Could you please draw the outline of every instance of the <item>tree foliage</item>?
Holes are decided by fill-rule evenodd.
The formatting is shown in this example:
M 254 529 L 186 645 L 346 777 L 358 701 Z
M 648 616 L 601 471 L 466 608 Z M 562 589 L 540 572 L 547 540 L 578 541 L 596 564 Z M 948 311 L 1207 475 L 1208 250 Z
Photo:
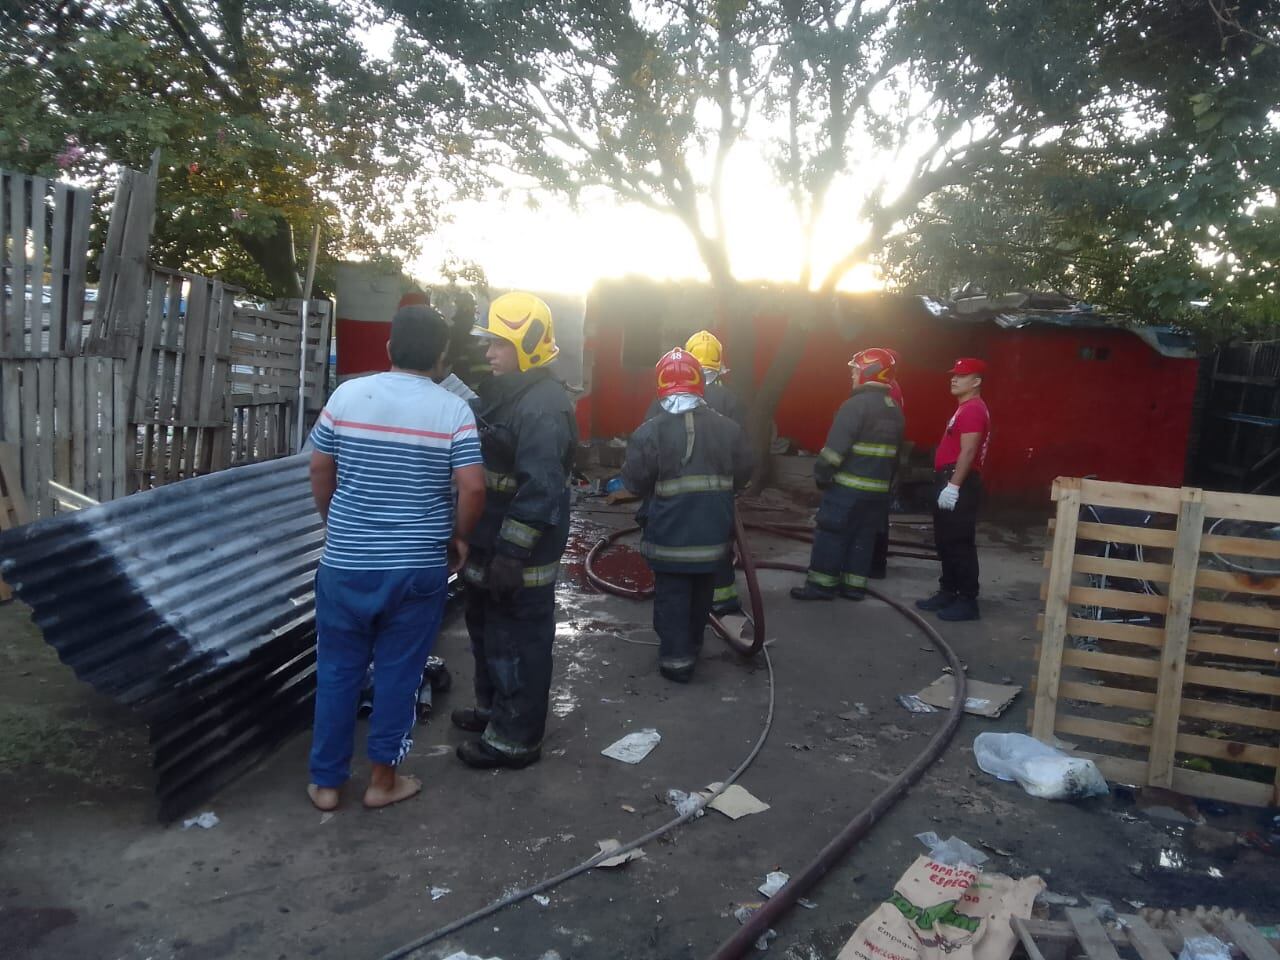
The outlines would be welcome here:
M 1100 99 L 1114 104 L 1116 121 L 1096 128 L 1083 128 L 1036 147 L 1032 163 L 993 168 L 935 195 L 907 222 L 882 255 L 891 275 L 905 287 L 938 291 L 970 280 L 992 290 L 1048 284 L 1143 322 L 1175 322 L 1199 331 L 1210 341 L 1280 324 L 1280 290 L 1275 275 L 1280 243 L 1276 198 L 1280 188 L 1280 128 L 1275 106 L 1280 100 L 1280 23 L 1272 5 L 1261 2 L 1225 8 L 1213 0 L 1186 0 L 1171 18 L 1167 4 L 1136 1 L 1115 6 L 1098 28 L 1107 38 L 1099 65 Z
M 298 295 L 297 246 L 305 246 L 313 225 L 322 225 L 325 255 L 409 259 L 435 223 L 441 190 L 469 187 L 466 157 L 450 127 L 450 103 L 460 88 L 447 74 L 397 44 L 386 58 L 369 55 L 359 36 L 375 24 L 365 7 L 346 0 L 38 0 L 8 17 L 0 44 L 0 93 L 7 106 L 0 118 L 0 167 L 77 177 L 105 189 L 115 164 L 147 169 L 153 149 L 160 149 L 162 172 L 153 256 L 167 265 L 219 274 L 266 293 Z

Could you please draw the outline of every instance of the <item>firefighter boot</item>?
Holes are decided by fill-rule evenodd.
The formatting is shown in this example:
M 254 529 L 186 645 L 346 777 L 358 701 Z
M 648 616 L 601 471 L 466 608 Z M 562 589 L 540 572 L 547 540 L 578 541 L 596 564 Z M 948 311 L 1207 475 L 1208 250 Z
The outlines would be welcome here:
M 944 609 L 954 603 L 958 596 L 953 592 L 939 590 L 930 597 L 916 601 L 915 605 L 917 609 L 928 611 L 936 611 Z
M 453 725 L 465 731 L 480 733 L 486 729 L 489 721 L 490 711 L 475 707 L 455 709 L 451 714 L 451 721 Z

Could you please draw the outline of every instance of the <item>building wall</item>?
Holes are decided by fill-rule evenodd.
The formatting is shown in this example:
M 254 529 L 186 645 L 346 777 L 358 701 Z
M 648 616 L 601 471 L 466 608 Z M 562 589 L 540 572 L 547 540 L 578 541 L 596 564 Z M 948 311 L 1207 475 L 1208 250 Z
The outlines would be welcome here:
M 1124 330 L 1040 325 L 1006 330 L 993 323 L 935 319 L 908 302 L 885 299 L 881 307 L 856 320 L 857 333 L 844 338 L 830 333 L 809 336 L 798 372 L 784 392 L 775 415 L 779 435 L 811 453 L 822 446 L 830 420 L 851 389 L 847 361 L 855 351 L 873 345 L 892 347 L 903 357 L 898 376 L 906 399 L 907 438 L 918 447 L 932 450 L 954 407 L 946 371 L 957 356 L 982 356 L 991 367 L 983 392 L 992 413 L 994 432 L 984 478 L 990 494 L 1007 501 L 1046 502 L 1054 477 L 1094 475 L 1107 480 L 1177 486 L 1182 482 L 1197 383 L 1197 360 L 1165 357 Z M 653 395 L 653 371 L 636 360 L 624 365 L 624 327 L 592 314 L 589 306 L 590 394 L 579 408 L 584 437 L 604 438 L 628 434 L 637 425 Z M 755 383 L 761 381 L 786 329 L 780 317 L 758 317 Z M 738 368 L 728 380 L 749 400 L 752 378 Z M 726 337 L 728 360 L 733 363 L 733 342 Z

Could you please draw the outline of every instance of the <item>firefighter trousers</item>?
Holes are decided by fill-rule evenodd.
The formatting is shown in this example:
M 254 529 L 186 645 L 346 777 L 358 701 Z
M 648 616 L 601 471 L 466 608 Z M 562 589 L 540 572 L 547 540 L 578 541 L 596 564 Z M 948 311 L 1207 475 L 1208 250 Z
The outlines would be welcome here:
M 807 581 L 813 589 L 832 593 L 841 587 L 847 590 L 864 590 L 871 570 L 876 535 L 884 528 L 892 499 L 886 494 L 870 494 L 833 485 L 825 492 L 815 520 L 815 530 Z
M 659 666 L 678 671 L 692 670 L 702 645 L 704 632 L 710 617 L 717 573 L 673 573 L 654 571 L 655 591 L 653 605 L 653 626 L 659 638 Z
M 477 709 L 490 715 L 483 739 L 490 746 L 511 756 L 523 756 L 540 748 L 545 731 L 552 674 L 552 651 L 555 634 L 555 586 L 522 587 L 511 601 L 496 602 L 486 588 L 468 584 L 465 595 L 465 620 L 475 661 L 475 689 Z

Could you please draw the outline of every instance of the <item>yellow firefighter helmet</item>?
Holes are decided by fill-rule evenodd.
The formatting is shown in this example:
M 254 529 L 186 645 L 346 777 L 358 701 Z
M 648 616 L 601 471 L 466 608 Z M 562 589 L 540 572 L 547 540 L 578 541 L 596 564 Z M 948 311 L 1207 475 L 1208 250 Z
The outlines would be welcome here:
M 500 338 L 515 345 L 521 372 L 544 366 L 556 358 L 559 349 L 555 342 L 551 311 L 547 304 L 535 295 L 525 292 L 511 292 L 498 297 L 491 304 L 485 321 L 477 323 L 472 335 L 487 338 Z
M 687 341 L 684 350 L 695 357 L 703 368 L 719 373 L 723 371 L 723 350 L 721 342 L 713 334 L 706 330 L 702 330 L 692 335 Z

